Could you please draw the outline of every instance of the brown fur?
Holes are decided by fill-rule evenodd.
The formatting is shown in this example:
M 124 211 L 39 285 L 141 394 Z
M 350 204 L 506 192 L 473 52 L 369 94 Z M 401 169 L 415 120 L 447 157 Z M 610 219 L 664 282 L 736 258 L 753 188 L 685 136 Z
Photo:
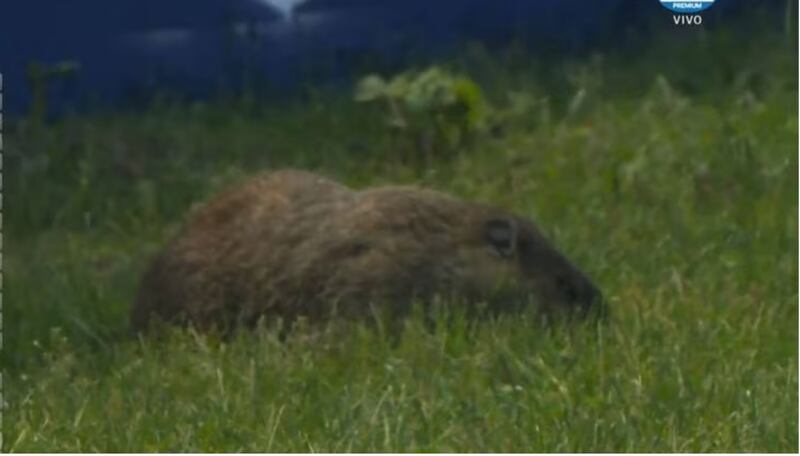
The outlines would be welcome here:
M 154 315 L 165 321 L 189 322 L 201 328 L 252 323 L 262 316 L 325 318 L 335 307 L 338 313 L 353 316 L 367 315 L 371 304 L 387 305 L 393 311 L 402 312 L 413 298 L 425 300 L 437 295 L 454 295 L 476 301 L 502 296 L 504 300 L 521 299 L 532 293 L 547 307 L 586 308 L 599 298 L 599 292 L 587 278 L 548 243 L 532 222 L 490 206 L 468 202 L 434 191 L 410 187 L 384 187 L 356 191 L 318 175 L 300 171 L 282 171 L 263 174 L 230 189 L 193 211 L 184 227 L 156 257 L 144 277 L 130 316 L 134 330 L 145 329 Z

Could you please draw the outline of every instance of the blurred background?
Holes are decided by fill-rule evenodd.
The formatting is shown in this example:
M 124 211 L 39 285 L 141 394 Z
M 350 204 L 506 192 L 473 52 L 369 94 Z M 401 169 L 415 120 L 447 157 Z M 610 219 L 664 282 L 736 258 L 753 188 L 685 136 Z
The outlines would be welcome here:
M 0 14 L 0 66 L 5 86 L 4 111 L 14 117 L 34 109 L 45 110 L 48 117 L 84 110 L 143 106 L 157 96 L 198 99 L 244 92 L 270 98 L 295 94 L 305 86 L 348 81 L 353 75 L 369 71 L 390 71 L 457 53 L 466 43 L 479 42 L 493 50 L 514 44 L 539 55 L 580 53 L 636 44 L 655 29 L 675 28 L 670 13 L 655 0 L 516 0 L 284 0 L 70 0 L 33 0 L 6 2 Z M 712 28 L 743 14 L 746 0 L 720 0 L 703 14 L 705 29 Z M 782 0 L 761 0 L 758 4 L 781 11 L 789 4 Z

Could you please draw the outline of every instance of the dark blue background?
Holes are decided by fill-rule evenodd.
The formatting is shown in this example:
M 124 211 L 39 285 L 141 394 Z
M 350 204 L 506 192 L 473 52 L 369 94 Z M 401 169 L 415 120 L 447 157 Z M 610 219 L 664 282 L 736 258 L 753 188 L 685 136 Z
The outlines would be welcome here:
M 319 82 L 375 67 L 397 65 L 409 60 L 446 54 L 468 41 L 480 40 L 490 47 L 503 45 L 513 39 L 523 43 L 533 51 L 579 52 L 601 45 L 613 45 L 618 32 L 625 27 L 644 27 L 648 17 L 662 17 L 665 24 L 671 21 L 671 13 L 652 0 L 309 0 L 295 7 L 290 16 L 261 0 L 6 0 L 0 11 L 0 69 L 4 76 L 4 110 L 13 115 L 27 112 L 31 97 L 26 74 L 31 61 L 50 65 L 65 61 L 75 61 L 81 66 L 73 75 L 52 80 L 49 85 L 48 102 L 51 115 L 91 107 L 119 107 L 146 101 L 157 92 L 166 91 L 190 97 L 204 97 L 241 88 L 245 84 L 269 85 L 278 94 L 307 82 Z M 722 14 L 746 0 L 719 0 L 708 13 Z

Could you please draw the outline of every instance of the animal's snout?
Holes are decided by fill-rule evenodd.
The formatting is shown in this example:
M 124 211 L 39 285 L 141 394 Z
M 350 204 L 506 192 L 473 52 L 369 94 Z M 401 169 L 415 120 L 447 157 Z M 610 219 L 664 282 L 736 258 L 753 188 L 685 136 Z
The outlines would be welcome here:
M 607 310 L 601 290 L 589 279 L 579 272 L 579 274 L 561 275 L 557 276 L 556 281 L 556 287 L 559 293 L 562 297 L 570 306 L 574 310 L 581 316 L 595 315 L 603 317 L 607 315 Z

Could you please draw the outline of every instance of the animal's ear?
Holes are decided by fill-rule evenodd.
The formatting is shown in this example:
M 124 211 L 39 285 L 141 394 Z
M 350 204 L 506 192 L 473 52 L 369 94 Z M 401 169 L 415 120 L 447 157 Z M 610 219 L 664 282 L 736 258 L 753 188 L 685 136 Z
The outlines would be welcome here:
M 486 221 L 484 235 L 486 242 L 497 252 L 504 257 L 509 257 L 513 256 L 517 246 L 517 225 L 514 220 L 507 218 L 493 218 Z

